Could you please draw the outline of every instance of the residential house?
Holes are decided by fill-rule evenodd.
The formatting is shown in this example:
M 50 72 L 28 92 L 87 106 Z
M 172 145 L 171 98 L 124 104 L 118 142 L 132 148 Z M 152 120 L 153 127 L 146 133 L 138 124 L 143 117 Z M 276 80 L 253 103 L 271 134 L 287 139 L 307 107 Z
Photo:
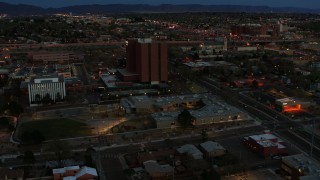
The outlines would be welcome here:
M 201 149 L 203 153 L 204 151 L 205 156 L 208 157 L 213 157 L 220 156 L 226 154 L 226 152 L 227 152 L 225 148 L 218 143 L 216 142 L 210 141 L 206 141 L 208 142 L 201 143 L 200 146 L 200 151 Z

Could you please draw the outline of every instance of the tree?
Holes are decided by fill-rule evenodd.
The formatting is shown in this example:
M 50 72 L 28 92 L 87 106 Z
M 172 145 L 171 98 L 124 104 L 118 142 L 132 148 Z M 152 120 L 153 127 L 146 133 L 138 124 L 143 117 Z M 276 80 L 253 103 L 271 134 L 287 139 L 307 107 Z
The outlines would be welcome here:
M 35 160 L 34 153 L 32 151 L 28 150 L 27 149 L 24 153 L 23 158 L 23 160 L 25 163 L 32 164 L 36 161 Z
M 252 87 L 257 88 L 258 86 L 258 81 L 257 80 L 253 80 L 252 83 Z
M 184 110 L 178 115 L 177 120 L 177 121 L 180 125 L 181 126 L 185 128 L 188 127 L 193 126 L 193 122 L 195 121 L 195 117 L 192 116 L 189 111 L 185 109 L 186 110 Z
M 202 97 L 200 100 L 196 102 L 199 107 L 201 107 L 205 106 L 205 102 L 204 104 Z
M 62 98 L 60 93 L 59 92 L 56 94 L 56 98 L 55 101 L 57 102 L 62 101 Z
M 35 97 L 35 102 L 38 104 L 42 103 L 41 102 L 41 96 L 38 94 L 36 94 Z
M 198 53 L 196 51 L 193 56 L 193 60 L 199 60 L 200 58 Z
M 1 117 L 0 120 L 0 130 L 2 129 L 6 129 L 10 131 L 13 131 L 14 129 L 14 127 L 12 123 L 8 117 Z
M 201 51 L 201 55 L 205 56 L 209 55 L 208 54 L 206 50 L 202 50 L 204 51 Z
M 205 129 L 202 129 L 201 135 L 202 137 L 202 141 L 204 142 L 208 140 L 208 135 Z
M 85 160 L 85 164 L 90 167 L 95 167 L 94 162 L 92 158 L 92 156 L 96 151 L 93 147 L 89 147 L 85 152 L 84 158 Z
M 11 101 L 11 99 L 8 103 L 3 106 L 2 111 L 4 111 L 4 112 L 6 111 L 10 113 L 7 113 L 13 116 L 18 117 L 23 111 L 23 107 L 15 101 Z
M 214 170 L 209 170 L 211 171 L 206 170 L 202 170 L 204 171 L 201 173 L 201 179 L 204 180 L 220 180 L 221 178 L 221 176 Z
M 48 104 L 52 102 L 52 101 L 51 97 L 49 93 L 46 93 L 44 97 L 42 99 L 42 103 L 44 104 Z

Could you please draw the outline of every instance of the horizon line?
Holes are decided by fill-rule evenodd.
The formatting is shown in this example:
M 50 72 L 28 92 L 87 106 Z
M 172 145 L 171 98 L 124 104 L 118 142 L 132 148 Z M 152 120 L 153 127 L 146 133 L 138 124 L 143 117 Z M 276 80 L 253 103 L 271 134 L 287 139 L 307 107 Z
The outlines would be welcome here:
M 157 4 L 139 3 L 114 3 L 102 4 L 98 3 L 86 4 L 81 4 L 69 5 L 53 7 L 47 7 L 39 5 L 36 5 L 28 3 L 16 3 L 0 2 L 1 3 L 3 3 L 13 5 L 28 5 L 38 7 L 45 9 L 55 9 L 68 7 L 79 6 L 98 5 L 102 6 L 107 5 L 147 5 L 152 6 L 171 5 L 177 6 L 182 5 L 192 5 L 211 6 L 241 6 L 256 7 L 260 7 L 279 8 L 295 8 L 302 9 L 319 10 L 320 8 L 299 7 L 293 6 L 279 6 L 261 5 L 250 5 L 232 4 L 211 4 L 193 3 L 180 4 L 170 3 Z

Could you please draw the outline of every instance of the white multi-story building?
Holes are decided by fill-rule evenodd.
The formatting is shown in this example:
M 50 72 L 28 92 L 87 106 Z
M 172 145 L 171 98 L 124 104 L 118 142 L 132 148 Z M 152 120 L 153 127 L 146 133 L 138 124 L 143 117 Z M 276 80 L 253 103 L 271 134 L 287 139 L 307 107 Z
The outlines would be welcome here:
M 33 78 L 28 84 L 29 101 L 30 105 L 31 106 L 40 104 L 41 101 L 42 103 L 43 98 L 50 96 L 50 99 L 55 102 L 57 100 L 61 100 L 65 98 L 66 94 L 65 84 L 63 76 L 59 76 L 55 74 L 56 75 L 45 75 Z

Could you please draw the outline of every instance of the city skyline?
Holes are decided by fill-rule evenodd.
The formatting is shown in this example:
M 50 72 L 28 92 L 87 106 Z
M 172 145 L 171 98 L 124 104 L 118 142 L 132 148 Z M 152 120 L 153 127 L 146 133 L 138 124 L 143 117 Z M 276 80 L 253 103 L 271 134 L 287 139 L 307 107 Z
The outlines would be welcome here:
M 67 0 L 47 1 L 25 0 L 4 0 L 0 2 L 3 2 L 15 4 L 26 4 L 38 6 L 46 8 L 53 8 L 69 6 L 77 5 L 100 4 L 148 4 L 152 5 L 167 4 L 192 4 L 215 5 L 240 5 L 259 6 L 282 7 L 294 7 L 307 8 L 316 9 L 320 8 L 320 1 L 316 0 L 308 0 L 304 1 L 298 0 L 280 0 L 282 1 L 274 0 L 265 1 L 241 0 L 217 0 L 213 1 L 205 0 L 197 0 L 199 1 L 191 0 L 184 0 L 186 1 L 178 0 L 171 1 L 167 0 L 153 0 L 149 1 L 145 0 L 134 0 L 136 1 L 128 0 L 113 0 L 109 1 L 103 0 Z

